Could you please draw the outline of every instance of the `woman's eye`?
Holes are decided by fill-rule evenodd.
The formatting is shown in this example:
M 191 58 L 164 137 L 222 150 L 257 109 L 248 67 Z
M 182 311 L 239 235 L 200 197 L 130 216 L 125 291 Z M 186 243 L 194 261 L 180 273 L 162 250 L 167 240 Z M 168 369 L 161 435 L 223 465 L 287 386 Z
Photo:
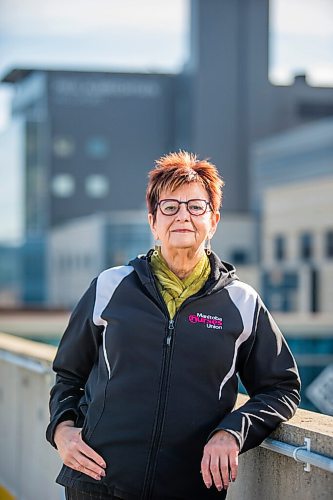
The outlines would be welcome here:
M 164 210 L 172 212 L 172 211 L 176 210 L 176 206 L 174 205 L 169 205 L 165 207 Z

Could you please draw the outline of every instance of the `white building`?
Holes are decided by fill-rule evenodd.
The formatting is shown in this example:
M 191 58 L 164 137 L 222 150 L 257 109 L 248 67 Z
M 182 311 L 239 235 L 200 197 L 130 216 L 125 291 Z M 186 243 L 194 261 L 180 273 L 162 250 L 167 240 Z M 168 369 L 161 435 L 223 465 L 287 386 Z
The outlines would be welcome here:
M 258 225 L 254 216 L 250 214 L 224 212 L 222 207 L 221 214 L 221 219 L 211 243 L 212 250 L 218 254 L 221 259 L 235 265 L 237 274 L 240 279 L 248 283 L 259 291 L 260 287 L 260 277 L 258 265 Z
M 47 258 L 48 264 L 48 304 L 52 307 L 67 307 L 72 308 L 89 285 L 92 279 L 98 275 L 102 270 L 112 266 L 128 264 L 129 260 L 141 253 L 145 253 L 152 246 L 152 238 L 145 211 L 122 211 L 105 214 L 99 214 L 75 219 L 53 229 L 49 234 Z
M 333 175 L 269 188 L 264 193 L 262 225 L 262 240 L 264 277 L 266 292 L 270 297 L 270 302 L 273 309 L 278 310 L 305 313 L 333 313 Z
M 261 293 L 275 320 L 286 336 L 290 347 L 297 361 L 302 381 L 302 406 L 312 410 L 322 407 L 320 402 L 323 397 L 316 384 L 316 395 L 306 390 L 319 375 L 323 376 L 323 369 L 333 363 L 333 150 L 333 117 L 316 123 L 296 128 L 257 144 L 252 153 L 253 180 L 252 207 L 257 214 L 260 227 L 260 249 Z M 326 387 L 330 383 L 326 377 Z
M 333 291 L 332 269 L 333 263 L 333 118 L 327 118 L 311 124 L 301 126 L 257 143 L 252 152 L 252 206 L 260 223 L 260 265 L 262 272 L 262 291 L 269 308 L 274 311 L 301 313 L 333 313 L 333 308 L 329 298 Z

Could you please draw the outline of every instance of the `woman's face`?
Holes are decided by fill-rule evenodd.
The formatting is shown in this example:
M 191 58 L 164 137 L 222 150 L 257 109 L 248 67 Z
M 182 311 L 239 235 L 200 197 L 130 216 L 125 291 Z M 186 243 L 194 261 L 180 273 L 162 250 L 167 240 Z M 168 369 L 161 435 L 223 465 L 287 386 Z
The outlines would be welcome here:
M 161 248 L 167 251 L 171 251 L 179 249 L 186 249 L 194 251 L 200 250 L 204 251 L 205 240 L 212 237 L 215 232 L 220 216 L 218 212 L 217 213 L 210 211 L 210 205 L 204 214 L 200 215 L 194 215 L 190 214 L 185 204 L 181 204 L 178 212 L 174 215 L 165 215 L 161 212 L 160 207 L 157 208 L 155 221 L 152 214 L 148 215 L 149 223 L 155 240 L 161 240 Z M 209 201 L 208 191 L 198 182 L 194 182 L 182 186 L 173 191 L 162 191 L 159 201 L 167 199 L 172 199 L 180 201 L 186 201 L 195 199 L 199 199 Z

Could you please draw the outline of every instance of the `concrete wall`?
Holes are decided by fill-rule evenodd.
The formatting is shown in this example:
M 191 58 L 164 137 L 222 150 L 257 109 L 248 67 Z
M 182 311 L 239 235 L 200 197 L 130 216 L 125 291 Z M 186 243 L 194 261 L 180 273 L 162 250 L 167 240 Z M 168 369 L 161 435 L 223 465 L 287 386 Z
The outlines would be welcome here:
M 0 476 L 0 485 L 4 487 L 18 500 L 58 500 L 64 498 L 63 489 L 54 483 L 57 472 L 60 468 L 61 463 L 58 455 L 45 440 L 45 430 L 49 419 L 48 410 L 49 389 L 53 383 L 53 375 L 51 371 L 51 361 L 54 356 L 55 348 L 9 335 L 0 334 Z
M 51 363 L 55 353 L 55 348 L 6 334 L 0 334 L 0 489 L 4 487 L 18 500 L 58 500 L 64 498 L 63 488 L 56 485 L 54 481 L 61 465 L 58 455 L 45 440 L 45 431 L 48 421 L 48 404 L 49 390 L 53 382 Z M 333 475 L 313 466 L 310 472 L 304 472 L 302 463 L 297 463 L 292 459 L 262 448 L 257 448 L 241 456 L 239 476 L 235 484 L 231 486 L 228 495 L 228 500 L 255 500 L 259 498 L 265 500 L 330 500 L 333 489 Z M 305 437 L 311 437 L 311 450 L 332 457 L 333 443 L 333 418 L 315 413 L 299 410 L 294 418 L 279 428 L 271 437 L 295 445 L 302 445 Z M 244 402 L 244 396 L 240 396 L 238 404 Z M 6 498 L 2 492 L 0 498 Z
M 228 500 L 254 499 L 273 500 L 328 500 L 332 498 L 333 484 L 333 474 L 312 466 L 310 472 L 304 471 L 304 463 L 297 463 L 294 459 L 260 447 L 246 453 L 240 457 L 239 478 L 229 489 Z M 324 455 L 332 457 L 333 453 L 333 418 L 328 416 L 304 410 L 298 410 L 293 418 L 288 422 L 283 424 L 269 437 L 296 446 L 303 446 L 305 437 L 311 438 L 311 451 Z M 244 396 L 239 398 L 238 404 L 244 400 Z

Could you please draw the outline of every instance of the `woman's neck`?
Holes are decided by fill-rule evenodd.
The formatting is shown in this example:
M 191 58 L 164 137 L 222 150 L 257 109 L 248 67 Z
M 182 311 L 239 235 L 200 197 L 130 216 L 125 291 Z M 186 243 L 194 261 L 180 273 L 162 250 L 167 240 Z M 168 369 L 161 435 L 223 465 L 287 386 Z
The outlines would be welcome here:
M 196 251 L 188 249 L 178 249 L 170 251 L 166 250 L 165 248 L 161 248 L 161 254 L 167 264 L 169 268 L 179 279 L 183 280 L 189 276 L 192 272 L 204 254 L 204 249 L 200 248 Z

